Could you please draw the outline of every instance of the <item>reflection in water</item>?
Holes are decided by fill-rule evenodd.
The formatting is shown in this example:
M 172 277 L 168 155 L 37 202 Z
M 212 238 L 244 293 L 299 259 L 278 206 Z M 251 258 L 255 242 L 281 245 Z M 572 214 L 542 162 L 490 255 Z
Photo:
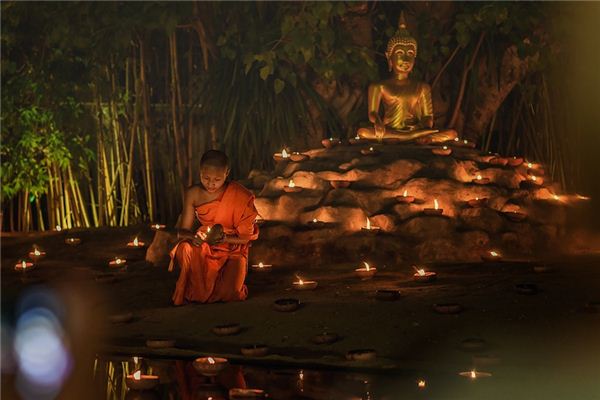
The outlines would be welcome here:
M 105 395 L 105 400 L 128 399 L 170 399 L 193 400 L 220 400 L 229 399 L 229 390 L 233 388 L 264 389 L 269 399 L 314 399 L 359 400 L 390 399 L 395 398 L 385 395 L 375 395 L 371 389 L 372 376 L 364 374 L 300 369 L 280 369 L 251 366 L 230 365 L 215 377 L 202 376 L 194 369 L 192 361 L 147 359 L 139 357 L 120 358 L 114 357 L 107 358 L 97 357 L 94 367 L 94 380 L 96 389 Z M 139 391 L 127 389 L 125 376 L 140 369 L 143 374 L 151 374 L 160 376 L 160 384 L 156 389 L 148 391 Z

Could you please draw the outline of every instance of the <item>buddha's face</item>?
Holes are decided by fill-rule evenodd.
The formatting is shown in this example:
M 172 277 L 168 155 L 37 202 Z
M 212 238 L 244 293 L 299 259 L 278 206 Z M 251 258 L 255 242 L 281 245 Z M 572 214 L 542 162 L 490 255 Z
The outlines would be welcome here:
M 224 167 L 220 167 L 208 165 L 203 165 L 200 170 L 200 174 L 201 182 L 207 192 L 212 193 L 216 192 L 223 187 L 224 184 L 229 173 L 229 169 Z
M 399 44 L 394 47 L 391 55 L 388 60 L 391 70 L 396 73 L 409 73 L 413 70 L 416 54 L 416 49 L 414 45 L 411 44 L 407 45 Z

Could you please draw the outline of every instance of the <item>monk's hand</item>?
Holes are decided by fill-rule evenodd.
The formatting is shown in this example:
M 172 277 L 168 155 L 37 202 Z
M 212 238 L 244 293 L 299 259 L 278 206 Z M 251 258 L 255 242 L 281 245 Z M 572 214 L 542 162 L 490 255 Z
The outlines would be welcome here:
M 205 234 L 203 239 L 202 234 L 201 232 L 200 235 L 197 234 L 191 239 L 192 245 L 199 247 L 205 241 L 204 238 L 206 237 Z

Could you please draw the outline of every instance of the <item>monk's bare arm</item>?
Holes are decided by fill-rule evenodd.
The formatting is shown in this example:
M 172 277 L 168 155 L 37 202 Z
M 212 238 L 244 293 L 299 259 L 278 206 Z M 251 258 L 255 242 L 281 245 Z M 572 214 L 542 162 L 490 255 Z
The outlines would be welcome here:
M 177 232 L 178 239 L 183 240 L 190 239 L 188 240 L 193 240 L 196 238 L 195 233 L 191 230 L 193 226 L 194 218 L 194 204 L 197 203 L 198 198 L 199 194 L 198 188 L 192 187 L 186 191 L 182 213 L 181 219 L 181 223 Z

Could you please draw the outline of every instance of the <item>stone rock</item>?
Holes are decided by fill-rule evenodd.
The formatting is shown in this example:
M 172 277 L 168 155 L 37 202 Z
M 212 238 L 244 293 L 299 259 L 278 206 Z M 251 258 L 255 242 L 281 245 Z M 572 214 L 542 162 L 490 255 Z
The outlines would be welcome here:
M 260 227 L 259 232 L 259 238 L 262 240 L 270 240 L 277 239 L 283 237 L 289 237 L 294 234 L 294 230 L 288 226 L 283 224 L 276 224 L 272 225 L 268 225 Z
M 159 230 L 160 231 L 156 231 L 152 242 L 146 251 L 145 260 L 156 266 L 157 265 L 169 262 L 169 252 L 174 247 L 177 242 L 177 235 L 173 233 Z
M 373 216 L 369 218 L 372 225 L 380 227 L 384 232 L 392 232 L 396 231 L 396 224 L 395 219 L 393 215 L 383 214 L 379 214 Z
M 255 200 L 255 206 L 259 214 L 263 219 L 273 221 L 299 222 L 298 218 L 304 209 L 316 206 L 321 200 L 320 196 L 316 196 L 311 193 L 299 192 L 301 193 L 285 193 L 279 197 L 272 198 L 264 197 L 257 197 Z
M 325 206 L 346 206 L 363 208 L 368 214 L 372 214 L 384 208 L 386 204 L 391 204 L 395 203 L 396 191 L 381 190 L 377 189 L 369 190 L 355 190 L 351 188 L 346 189 L 336 189 L 328 192 L 322 203 Z
M 342 231 L 360 231 L 361 227 L 365 226 L 367 215 L 361 208 L 355 207 L 339 207 L 323 206 L 310 211 L 305 212 L 300 215 L 300 220 L 305 221 L 310 221 L 315 218 L 320 221 L 326 222 L 337 223 Z
M 461 249 L 456 246 L 452 239 L 448 238 L 429 238 L 429 239 L 418 245 L 416 249 L 418 255 L 418 259 L 425 263 L 446 262 L 452 262 L 464 259 L 464 254 L 461 254 Z
M 441 216 L 417 216 L 405 222 L 398 226 L 398 232 L 403 236 L 412 238 L 419 241 L 425 240 L 429 238 L 444 237 L 449 238 L 453 236 L 455 222 L 449 218 Z
M 481 230 L 490 233 L 497 233 L 504 227 L 504 219 L 494 210 L 486 208 L 468 208 L 460 211 L 459 219 L 463 227 L 470 230 Z

